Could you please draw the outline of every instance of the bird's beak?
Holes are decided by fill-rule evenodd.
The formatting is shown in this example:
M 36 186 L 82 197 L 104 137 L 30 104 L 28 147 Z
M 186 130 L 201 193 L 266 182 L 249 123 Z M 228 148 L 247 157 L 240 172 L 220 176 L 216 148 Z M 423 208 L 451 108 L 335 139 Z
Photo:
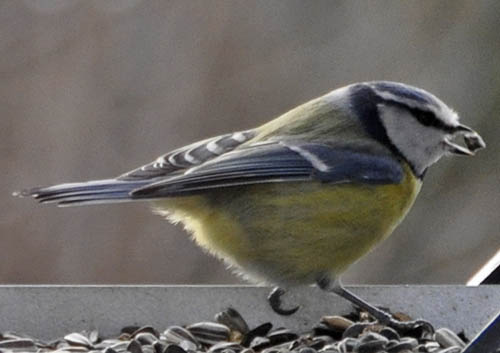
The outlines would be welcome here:
M 456 127 L 455 135 L 459 134 L 463 136 L 466 147 L 461 146 L 455 143 L 448 139 L 445 139 L 444 142 L 447 151 L 453 154 L 460 155 L 464 155 L 473 156 L 477 150 L 485 148 L 486 144 L 479 134 L 469 127 L 461 124 Z

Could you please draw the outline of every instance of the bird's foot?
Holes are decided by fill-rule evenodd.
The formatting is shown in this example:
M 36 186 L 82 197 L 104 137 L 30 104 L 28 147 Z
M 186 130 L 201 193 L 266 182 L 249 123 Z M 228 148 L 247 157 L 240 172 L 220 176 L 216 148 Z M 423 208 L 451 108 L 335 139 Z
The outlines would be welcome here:
M 279 287 L 275 287 L 271 292 L 267 298 L 270 305 L 274 312 L 275 312 L 280 315 L 287 316 L 294 314 L 300 307 L 301 306 L 296 306 L 292 308 L 288 309 L 286 309 L 282 308 L 282 303 L 281 298 L 286 292 L 285 290 Z
M 418 330 L 422 330 L 423 333 L 430 334 L 432 335 L 434 332 L 434 328 L 430 322 L 421 319 L 415 320 L 401 321 L 396 319 L 390 314 L 377 308 L 377 312 L 370 313 L 377 319 L 379 323 L 388 326 L 401 332 L 405 332 Z
M 428 322 L 423 320 L 410 320 L 406 321 L 398 320 L 389 313 L 372 305 L 346 289 L 342 285 L 340 279 L 336 279 L 332 284 L 328 277 L 322 277 L 318 279 L 317 283 L 320 288 L 339 295 L 370 315 L 377 320 L 380 324 L 388 326 L 400 331 L 405 332 L 418 330 L 422 330 L 422 334 L 434 334 L 434 327 Z

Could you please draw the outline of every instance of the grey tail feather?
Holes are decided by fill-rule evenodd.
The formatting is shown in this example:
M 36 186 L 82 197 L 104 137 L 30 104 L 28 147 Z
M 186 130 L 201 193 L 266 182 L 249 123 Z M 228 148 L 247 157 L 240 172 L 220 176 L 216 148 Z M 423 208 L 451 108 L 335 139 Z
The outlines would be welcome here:
M 131 192 L 135 189 L 153 182 L 150 180 L 130 181 L 126 181 L 114 179 L 106 179 L 104 180 L 99 180 L 75 183 L 68 183 L 56 185 L 48 187 L 41 187 L 29 189 L 14 193 L 14 196 L 27 197 L 32 197 L 42 203 L 55 203 L 59 206 L 74 206 L 95 204 L 108 203 L 128 202 L 130 201 L 145 200 L 131 196 Z

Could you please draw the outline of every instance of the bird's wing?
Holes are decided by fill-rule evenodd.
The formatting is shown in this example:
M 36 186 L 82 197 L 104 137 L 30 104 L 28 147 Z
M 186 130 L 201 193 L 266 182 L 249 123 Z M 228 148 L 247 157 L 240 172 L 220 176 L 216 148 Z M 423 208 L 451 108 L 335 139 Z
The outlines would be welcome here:
M 347 183 L 382 184 L 399 183 L 403 177 L 403 171 L 399 161 L 387 155 L 376 155 L 365 152 L 331 147 L 326 144 L 276 141 L 272 142 L 251 144 L 226 153 L 197 166 L 191 168 L 179 175 L 174 175 L 138 188 L 131 192 L 131 198 L 157 198 L 179 196 L 194 194 L 217 188 L 263 183 L 318 180 L 322 182 L 337 183 Z
M 400 182 L 403 176 L 403 171 L 399 161 L 388 155 L 378 155 L 356 150 L 337 148 L 322 144 L 301 142 L 279 141 L 243 144 L 256 134 L 251 131 L 224 135 L 190 145 L 167 154 L 154 162 L 114 179 L 110 179 L 57 185 L 26 190 L 16 194 L 23 196 L 31 196 L 43 203 L 56 203 L 60 206 L 69 206 L 102 203 L 110 203 L 190 195 L 218 188 L 263 183 L 319 180 L 320 182 L 341 183 L 387 184 Z
M 120 176 L 116 179 L 127 181 L 151 179 L 162 177 L 199 165 L 230 151 L 251 139 L 257 134 L 253 130 L 237 132 L 221 135 L 197 142 L 180 148 L 161 156 L 154 161 L 139 168 L 135 169 Z

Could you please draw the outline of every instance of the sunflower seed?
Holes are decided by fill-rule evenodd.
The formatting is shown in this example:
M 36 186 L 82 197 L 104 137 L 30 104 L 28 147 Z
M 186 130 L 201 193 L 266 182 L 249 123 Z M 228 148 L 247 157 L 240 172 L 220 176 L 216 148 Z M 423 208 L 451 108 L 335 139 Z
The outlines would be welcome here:
M 231 329 L 239 332 L 244 334 L 248 332 L 249 328 L 246 322 L 239 313 L 234 309 L 230 307 L 224 311 L 219 313 L 215 316 L 215 320 L 219 323 L 225 325 Z
M 31 339 L 24 338 L 20 338 L 18 339 L 9 339 L 1 341 L 0 342 L 0 348 L 13 349 L 17 349 L 24 348 L 22 349 L 36 348 L 34 341 Z
M 228 327 L 224 325 L 218 323 L 210 322 L 200 322 L 187 326 L 186 329 L 202 344 L 208 345 L 216 343 L 220 341 L 224 341 L 228 340 L 230 335 L 230 331 Z
M 348 319 L 341 316 L 325 316 L 321 318 L 321 322 L 325 324 L 330 328 L 334 330 L 339 332 L 343 332 L 349 327 L 354 324 L 354 322 Z
M 13 332 L 7 331 L 1 334 L 0 333 L 0 338 L 2 338 L 4 340 L 14 340 L 27 339 L 31 339 L 29 336 L 20 334 Z
M 251 348 L 257 351 L 265 348 L 269 347 L 271 344 L 270 340 L 266 337 L 264 337 L 258 336 L 253 339 L 250 345 Z
M 298 335 L 290 330 L 286 329 L 278 329 L 268 334 L 267 337 L 272 345 L 277 345 L 294 340 L 298 338 Z
M 154 352 L 157 353 L 163 353 L 167 346 L 165 343 L 158 340 L 153 343 Z
M 189 341 L 193 343 L 199 348 L 199 344 L 195 337 L 186 329 L 182 327 L 178 326 L 171 326 L 165 330 L 163 334 L 165 337 L 165 341 L 168 343 L 179 344 L 183 341 L 185 340 Z
M 145 345 L 152 345 L 156 340 L 157 342 L 158 337 L 148 332 L 141 332 L 139 333 L 134 335 L 134 339 L 138 341 L 140 344 Z
M 323 348 L 325 346 L 333 342 L 335 340 L 331 337 L 329 336 L 316 336 L 318 337 L 314 337 L 309 345 L 310 347 L 318 350 Z
M 343 332 L 342 337 L 343 338 L 357 338 L 364 330 L 373 325 L 370 323 L 354 323 L 354 324 L 350 326 Z
M 260 325 L 253 329 L 247 332 L 244 336 L 241 342 L 241 345 L 248 347 L 255 337 L 262 337 L 267 335 L 272 328 L 272 324 L 268 322 Z
M 135 340 L 131 340 L 127 346 L 126 350 L 132 353 L 143 353 L 140 343 L 134 339 Z
M 380 350 L 388 343 L 388 339 L 381 335 L 374 332 L 370 332 L 364 335 L 363 335 L 354 348 L 357 352 L 362 353 L 368 353 L 375 352 Z
M 194 352 L 196 351 L 197 347 L 197 345 L 196 344 L 192 342 L 187 340 L 182 340 L 178 345 L 184 350 L 189 353 Z
M 340 340 L 342 337 L 342 332 L 338 332 L 337 330 L 333 329 L 324 323 L 321 323 L 313 327 L 313 334 L 316 336 L 328 336 L 336 340 Z
M 74 332 L 65 336 L 64 335 L 64 340 L 70 344 L 71 345 L 78 346 L 82 346 L 90 348 L 93 346 L 91 341 L 90 341 L 88 337 L 87 337 L 81 333 Z
M 207 352 L 212 353 L 222 353 L 224 350 L 229 349 L 237 353 L 243 350 L 243 348 L 240 344 L 232 342 L 220 342 L 218 343 L 213 345 Z
M 89 333 L 88 337 L 91 343 L 94 344 L 98 342 L 99 338 L 99 334 L 97 330 L 93 330 Z
M 389 327 L 385 327 L 381 330 L 380 330 L 379 334 L 385 337 L 389 340 L 400 340 L 400 335 L 393 329 Z
M 137 335 L 144 333 L 147 333 L 152 335 L 156 338 L 158 338 L 160 334 L 159 333 L 156 329 L 151 326 L 142 326 L 130 334 L 134 339 Z
M 429 341 L 431 342 L 427 342 L 423 345 L 426 347 L 427 352 L 433 352 L 440 348 L 440 347 L 439 343 L 434 341 Z
M 414 341 L 404 340 L 399 341 L 399 342 L 395 340 L 390 340 L 385 347 L 385 350 L 389 353 L 400 353 L 406 351 L 410 351 L 417 346 Z
M 434 338 L 443 348 L 453 347 L 451 346 L 457 346 L 461 348 L 465 348 L 465 343 L 453 332 L 450 330 L 446 328 L 441 328 L 435 331 Z

